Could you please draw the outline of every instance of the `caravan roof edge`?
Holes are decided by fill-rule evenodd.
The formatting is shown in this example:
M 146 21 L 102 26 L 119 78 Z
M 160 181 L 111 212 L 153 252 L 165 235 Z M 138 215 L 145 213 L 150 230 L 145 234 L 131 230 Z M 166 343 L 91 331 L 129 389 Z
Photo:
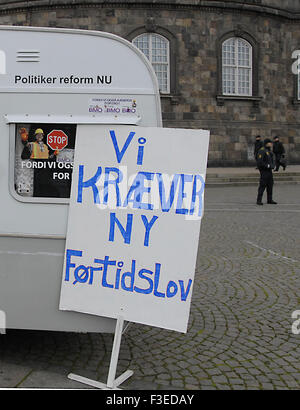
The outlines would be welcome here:
M 135 46 L 131 42 L 126 39 L 115 34 L 110 33 L 101 31 L 91 30 L 76 29 L 64 28 L 40 27 L 26 26 L 20 26 L 0 25 L 0 34 L 2 30 L 3 31 L 36 32 L 53 34 L 58 33 L 69 35 L 75 34 L 78 35 L 100 37 L 110 39 L 120 43 L 127 47 L 139 57 L 142 61 L 146 67 L 150 75 L 152 81 L 156 103 L 157 114 L 158 116 L 159 122 L 158 126 L 162 127 L 161 107 L 160 94 L 158 82 L 156 75 L 152 66 L 150 62 L 144 54 Z M 15 92 L 15 90 L 11 90 L 11 92 Z M 37 90 L 32 90 L 33 93 Z M 61 90 L 56 90 L 57 93 Z M 5 91 L 1 89 L 0 92 Z M 146 94 L 150 95 L 148 91 Z M 123 90 L 124 92 L 129 90 Z M 6 92 L 9 90 L 5 90 Z M 138 90 L 134 90 L 135 92 Z
M 22 31 L 45 32 L 50 33 L 73 34 L 104 37 L 112 39 L 121 43 L 128 47 L 138 55 L 143 61 L 146 65 L 156 85 L 156 90 L 159 95 L 159 89 L 157 79 L 152 66 L 150 62 L 144 54 L 136 47 L 132 43 L 126 39 L 117 35 L 111 33 L 93 30 L 74 29 L 64 28 L 41 27 L 25 26 L 10 26 L 0 25 L 0 31 L 10 30 L 13 31 Z

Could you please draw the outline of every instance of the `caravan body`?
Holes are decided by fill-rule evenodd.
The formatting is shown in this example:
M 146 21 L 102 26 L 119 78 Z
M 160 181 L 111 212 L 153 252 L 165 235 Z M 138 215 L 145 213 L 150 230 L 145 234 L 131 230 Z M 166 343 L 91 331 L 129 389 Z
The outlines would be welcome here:
M 155 74 L 148 60 L 129 42 L 116 36 L 106 33 L 77 30 L 13 27 L 1 26 L 0 31 L 0 120 L 1 144 L 0 179 L 1 201 L 0 226 L 0 310 L 6 314 L 6 328 L 99 332 L 114 332 L 114 320 L 71 312 L 59 311 L 58 307 L 62 272 L 75 141 L 77 124 L 131 124 L 147 126 L 161 126 L 161 114 L 159 92 Z

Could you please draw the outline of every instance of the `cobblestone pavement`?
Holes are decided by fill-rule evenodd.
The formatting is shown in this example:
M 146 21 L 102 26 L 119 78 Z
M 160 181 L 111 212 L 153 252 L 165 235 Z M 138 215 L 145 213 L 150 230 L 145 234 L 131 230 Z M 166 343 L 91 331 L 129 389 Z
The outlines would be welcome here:
M 280 204 L 260 207 L 255 206 L 256 187 L 211 188 L 206 190 L 205 215 L 203 219 L 188 333 L 183 334 L 131 323 L 123 335 L 118 368 L 118 374 L 129 368 L 135 372 L 122 387 L 129 389 L 177 390 L 184 389 L 300 389 L 300 335 L 293 335 L 291 331 L 291 313 L 300 308 L 300 186 L 275 186 L 275 198 Z M 72 372 L 104 382 L 107 377 L 113 335 L 26 331 L 19 330 L 0 337 L 0 387 L 85 388 L 82 384 L 67 379 L 67 373 Z

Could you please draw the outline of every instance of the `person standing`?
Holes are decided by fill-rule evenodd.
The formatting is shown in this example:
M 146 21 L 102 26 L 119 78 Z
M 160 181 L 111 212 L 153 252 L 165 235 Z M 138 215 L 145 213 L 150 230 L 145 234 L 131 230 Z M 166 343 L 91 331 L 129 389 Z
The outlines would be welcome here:
M 267 192 L 267 204 L 278 204 L 272 199 L 273 191 L 273 175 L 272 171 L 274 167 L 273 154 L 271 150 L 272 146 L 272 141 L 269 139 L 265 139 L 264 142 L 263 147 L 258 150 L 257 157 L 257 166 L 260 172 L 260 180 L 258 189 L 257 200 L 257 205 L 263 205 L 262 200 L 263 194 L 266 188 Z
M 275 156 L 275 167 L 274 171 L 279 171 L 280 166 L 282 166 L 284 171 L 286 169 L 286 165 L 284 161 L 281 160 L 283 159 L 285 154 L 285 150 L 283 144 L 279 141 L 279 137 L 277 136 L 274 137 L 273 148 L 273 152 Z

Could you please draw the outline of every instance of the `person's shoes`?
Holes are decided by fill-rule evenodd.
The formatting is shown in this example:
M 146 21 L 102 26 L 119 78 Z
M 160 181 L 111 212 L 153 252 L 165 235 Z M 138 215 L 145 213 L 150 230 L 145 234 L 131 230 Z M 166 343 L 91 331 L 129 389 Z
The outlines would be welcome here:
M 272 200 L 267 202 L 269 204 L 276 204 L 278 203 Z
M 260 201 L 257 201 L 256 204 L 258 205 L 262 205 L 264 204 Z
M 283 171 L 285 171 L 286 167 L 285 165 L 283 168 Z

